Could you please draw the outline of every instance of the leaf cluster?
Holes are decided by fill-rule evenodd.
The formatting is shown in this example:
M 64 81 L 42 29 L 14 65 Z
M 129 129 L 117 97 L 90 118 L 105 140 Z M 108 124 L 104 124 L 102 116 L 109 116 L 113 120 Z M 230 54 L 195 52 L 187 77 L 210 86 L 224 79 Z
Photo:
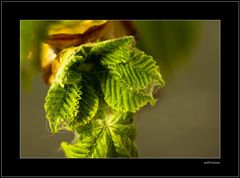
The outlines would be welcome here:
M 75 158 L 84 157 L 137 157 L 138 155 L 134 142 L 136 134 L 136 130 L 133 124 L 134 114 L 142 107 L 149 103 L 153 106 L 156 100 L 153 96 L 153 91 L 155 87 L 162 87 L 165 85 L 155 60 L 150 56 L 139 50 L 135 46 L 135 40 L 133 36 L 128 36 L 94 43 L 83 44 L 77 47 L 68 48 L 62 51 L 58 56 L 61 62 L 61 65 L 51 86 L 46 97 L 45 108 L 51 131 L 55 133 L 62 129 L 73 131 L 77 136 L 71 144 L 64 142 L 60 145 L 67 157 Z

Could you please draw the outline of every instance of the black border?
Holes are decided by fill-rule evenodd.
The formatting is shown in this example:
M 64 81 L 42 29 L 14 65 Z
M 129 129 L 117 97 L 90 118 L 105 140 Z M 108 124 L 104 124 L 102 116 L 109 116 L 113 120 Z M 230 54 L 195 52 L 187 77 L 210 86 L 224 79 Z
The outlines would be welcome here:
M 2 176 L 58 176 L 125 176 L 216 176 L 235 176 L 239 175 L 238 168 L 238 99 L 238 59 L 238 23 L 239 3 L 230 1 L 226 2 L 43 2 L 1 2 L 2 18 L 2 75 L 2 145 Z M 221 20 L 221 132 L 221 159 L 124 159 L 108 159 L 104 160 L 96 159 L 19 159 L 19 148 L 19 88 L 20 84 L 19 77 L 19 19 L 128 19 L 180 19 Z M 203 164 L 207 161 L 216 161 L 221 164 Z

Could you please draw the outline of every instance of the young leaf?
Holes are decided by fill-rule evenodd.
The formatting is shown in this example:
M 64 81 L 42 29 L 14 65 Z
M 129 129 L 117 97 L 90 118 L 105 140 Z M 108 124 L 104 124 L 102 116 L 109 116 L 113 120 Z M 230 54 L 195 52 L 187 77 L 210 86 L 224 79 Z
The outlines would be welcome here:
M 130 60 L 131 51 L 129 49 L 131 46 L 135 44 L 135 41 L 133 36 L 128 36 L 126 37 L 119 38 L 117 39 L 107 40 L 102 42 L 96 43 L 97 44 L 93 46 L 90 51 L 89 51 L 91 55 L 96 56 L 100 59 L 102 65 L 106 66 L 107 65 L 113 65 L 118 64 L 123 62 L 124 63 Z
M 52 133 L 56 133 L 59 130 L 68 128 L 68 125 L 74 120 L 78 113 L 79 104 L 78 103 L 81 98 L 80 95 L 82 94 L 81 90 L 81 86 L 71 84 L 65 85 L 65 87 L 64 88 L 60 86 L 61 85 L 54 83 L 51 87 L 48 92 L 44 106 L 47 114 L 47 118 L 49 121 L 50 128 Z
M 51 131 L 54 133 L 61 129 L 66 129 L 71 130 L 76 127 L 86 124 L 96 115 L 98 109 L 99 99 L 97 95 L 91 85 L 90 86 L 84 77 L 80 85 L 66 84 L 63 88 L 58 84 L 54 83 L 49 90 L 46 99 L 45 105 L 45 109 L 47 113 L 47 119 L 49 120 L 50 124 Z
M 91 121 L 92 122 L 76 130 L 79 135 L 78 139 L 75 143 L 71 144 L 67 144 L 66 142 L 62 142 L 61 147 L 65 153 L 66 156 L 70 158 L 90 158 L 123 157 L 137 157 L 138 155 L 136 148 L 133 143 L 134 139 L 135 141 L 136 132 L 135 128 L 133 124 L 133 115 L 130 113 L 117 113 L 113 114 L 110 114 L 103 118 L 98 118 Z
M 72 48 L 62 51 L 59 55 L 60 60 L 62 60 L 61 66 L 56 75 L 54 82 L 49 90 L 47 95 L 45 104 L 45 108 L 47 115 L 47 119 L 49 120 L 50 126 L 52 133 L 56 133 L 59 129 L 66 129 L 71 130 L 77 125 L 86 124 L 89 120 L 93 118 L 96 113 L 98 106 L 98 98 L 95 93 L 93 89 L 89 90 L 90 87 L 82 77 L 82 73 L 78 71 L 79 66 L 83 65 L 84 57 L 75 54 L 82 50 L 82 46 L 78 48 Z
M 160 87 L 164 86 L 164 82 L 153 58 L 134 47 L 134 38 L 131 36 L 97 43 L 92 43 L 70 48 L 63 51 L 58 55 L 61 65 L 46 98 L 45 108 L 52 132 L 54 133 L 61 129 L 65 128 L 74 131 L 77 136 L 72 146 L 64 142 L 61 145 L 67 157 L 134 157 L 138 156 L 136 149 L 133 143 L 136 134 L 133 124 L 133 114 L 149 102 L 152 106 L 155 102 L 153 95 L 153 87 L 157 85 Z
M 164 86 L 164 82 L 159 71 L 159 69 L 152 57 L 148 55 L 141 51 L 134 51 L 136 52 L 132 52 L 131 60 L 129 60 L 125 63 L 123 63 L 116 65 L 111 65 L 107 66 L 111 75 L 117 80 L 119 80 L 121 84 L 128 88 L 130 90 L 136 90 L 134 91 L 145 90 L 150 88 L 154 85 L 158 85 L 162 88 Z
M 153 97 L 151 92 L 145 93 L 147 94 L 143 93 L 137 92 L 133 90 L 129 90 L 129 88 L 124 87 L 126 86 L 121 85 L 120 81 L 117 80 L 109 74 L 106 80 L 105 88 L 103 91 L 105 95 L 105 100 L 110 107 L 117 111 L 126 112 L 130 111 L 134 113 L 140 109 L 141 107 L 145 105 L 149 102 L 153 105 L 155 101 Z
M 105 96 L 105 100 L 115 111 L 129 112 L 127 111 L 134 112 L 138 111 L 141 107 L 149 103 L 153 105 L 156 102 L 152 95 L 153 90 L 154 86 L 163 87 L 165 84 L 160 74 L 159 69 L 152 57 L 139 50 L 134 47 L 134 38 L 130 36 L 119 39 L 105 41 L 98 44 L 91 48 L 90 52 L 95 55 L 99 54 L 99 59 L 102 65 L 110 71 L 103 85 L 103 92 Z M 101 52 L 105 55 L 100 55 Z
M 72 127 L 78 127 L 87 124 L 96 114 L 98 109 L 99 103 L 99 99 L 98 95 L 97 95 L 92 83 L 93 81 L 86 77 L 84 77 L 82 83 L 82 88 L 81 90 L 83 94 L 81 95 L 81 99 L 79 102 L 79 111 L 74 122 L 71 123 Z
M 54 81 L 55 83 L 59 83 L 63 88 L 66 83 L 71 83 L 75 84 L 80 82 L 81 80 L 81 73 L 78 73 L 78 71 L 76 71 L 76 65 L 81 64 L 83 64 L 84 60 L 85 59 L 81 56 L 77 56 L 75 55 L 78 50 L 81 50 L 81 46 L 80 48 L 70 48 L 61 52 L 58 57 L 59 57 L 62 64 L 57 73 Z

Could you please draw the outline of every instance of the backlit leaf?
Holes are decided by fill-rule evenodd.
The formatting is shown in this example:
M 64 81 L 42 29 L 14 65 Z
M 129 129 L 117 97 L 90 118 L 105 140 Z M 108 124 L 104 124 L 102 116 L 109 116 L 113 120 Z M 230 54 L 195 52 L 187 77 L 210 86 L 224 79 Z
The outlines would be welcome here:
M 61 147 L 65 153 L 66 156 L 70 158 L 96 158 L 119 157 L 139 157 L 135 146 L 133 142 L 135 140 L 136 132 L 135 128 L 132 122 L 133 120 L 133 115 L 129 113 L 116 113 L 114 114 L 109 114 L 104 118 L 100 119 L 92 120 L 92 122 L 78 129 L 76 133 L 79 133 L 79 138 L 73 144 L 69 144 L 65 142 L 61 143 Z
M 60 52 L 57 57 L 61 63 L 61 65 L 57 72 L 46 98 L 45 108 L 49 122 L 51 130 L 54 133 L 61 129 L 66 129 L 76 132 L 76 137 L 72 144 L 63 142 L 61 146 L 67 157 L 75 158 L 90 157 L 94 158 L 103 157 L 137 157 L 138 155 L 136 148 L 133 143 L 136 135 L 135 127 L 133 125 L 133 114 L 145 105 L 149 103 L 153 105 L 156 100 L 153 96 L 153 86 L 163 87 L 164 83 L 158 67 L 152 57 L 135 48 L 135 39 L 131 36 L 94 43 L 85 44 L 75 47 L 68 48 Z

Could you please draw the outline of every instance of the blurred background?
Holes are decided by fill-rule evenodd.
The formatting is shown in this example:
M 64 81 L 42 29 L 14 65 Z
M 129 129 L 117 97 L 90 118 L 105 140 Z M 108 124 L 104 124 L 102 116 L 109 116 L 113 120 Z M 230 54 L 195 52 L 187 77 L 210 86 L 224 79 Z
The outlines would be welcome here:
M 135 123 L 137 127 L 137 137 L 135 143 L 139 152 L 140 157 L 165 158 L 175 158 L 188 157 L 186 158 L 220 157 L 220 116 L 219 112 L 220 100 L 219 96 L 220 92 L 220 70 L 220 21 L 166 21 L 131 21 L 131 28 L 125 28 L 114 22 L 109 29 L 118 29 L 113 32 L 105 30 L 108 35 L 111 33 L 117 36 L 123 34 L 130 34 L 136 30 L 137 46 L 148 54 L 153 56 L 157 61 L 166 84 L 160 91 L 158 95 L 158 101 L 154 107 L 146 106 L 136 114 Z M 46 78 L 50 75 L 46 70 L 51 61 L 44 61 L 42 56 L 43 50 L 42 41 L 46 36 L 63 27 L 65 31 L 71 29 L 73 33 L 80 33 L 88 28 L 87 24 L 82 30 L 77 24 L 81 24 L 83 21 L 76 21 L 72 22 L 66 21 L 21 21 L 20 26 L 21 87 L 20 148 L 20 154 L 22 158 L 64 157 L 63 152 L 59 148 L 61 142 L 66 141 L 70 142 L 74 136 L 72 133 L 64 131 L 54 135 L 50 133 L 44 109 L 44 104 L 49 86 L 46 82 Z M 93 22 L 87 21 L 98 25 L 106 22 Z M 47 54 L 49 60 L 52 54 Z

